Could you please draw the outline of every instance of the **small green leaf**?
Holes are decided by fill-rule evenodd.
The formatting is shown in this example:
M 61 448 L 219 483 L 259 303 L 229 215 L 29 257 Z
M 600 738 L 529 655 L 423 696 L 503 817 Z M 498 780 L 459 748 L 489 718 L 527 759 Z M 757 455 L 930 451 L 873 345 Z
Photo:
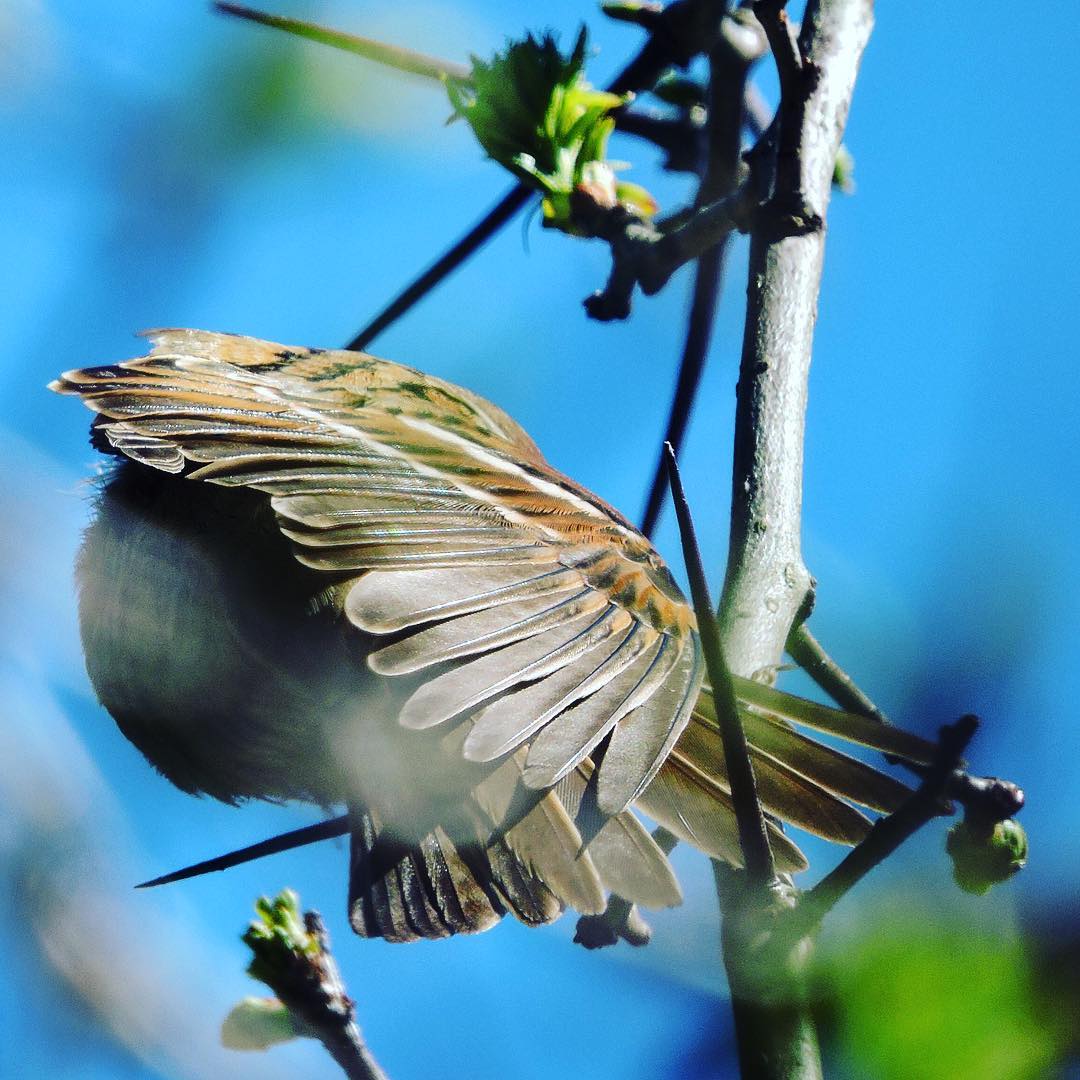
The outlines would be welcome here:
M 609 0 L 600 4 L 603 14 L 617 21 L 628 22 L 648 29 L 655 24 L 663 9 L 662 5 L 652 0 Z
M 692 108 L 704 106 L 706 97 L 705 87 L 698 81 L 687 77 L 670 74 L 662 78 L 653 89 L 652 93 L 663 102 L 675 107 L 688 110 Z
M 583 77 L 587 35 L 581 30 L 570 57 L 562 56 L 552 35 L 513 42 L 489 62 L 474 57 L 470 79 L 447 79 L 447 91 L 456 115 L 467 121 L 486 153 L 542 194 L 545 225 L 574 232 L 572 195 L 577 192 L 594 199 L 600 206 L 614 206 L 619 200 L 612 164 L 606 161 L 607 143 L 615 124 L 611 112 L 625 104 L 630 98 L 595 89 Z M 655 209 L 655 203 L 640 187 L 632 187 L 628 206 L 640 213 L 643 206 Z
M 652 217 L 657 211 L 658 207 L 655 199 L 646 189 L 639 185 L 619 180 L 616 184 L 616 196 L 619 202 L 632 208 L 642 217 Z
M 853 175 L 855 167 L 854 157 L 843 143 L 839 148 L 834 166 L 832 185 L 845 195 L 852 195 L 855 190 L 855 183 Z
M 300 1035 L 290 1010 L 276 998 L 247 997 L 233 1007 L 223 1022 L 221 1032 L 221 1042 L 227 1048 L 237 1050 L 265 1050 L 274 1045 L 289 1041 Z
M 321 950 L 318 940 L 306 931 L 297 894 L 292 889 L 285 889 L 272 900 L 266 897 L 259 898 L 255 905 L 258 918 L 252 921 L 242 939 L 252 951 L 253 957 L 247 972 L 254 978 L 272 985 L 276 974 L 285 969 L 300 957 L 309 958 L 317 956 Z

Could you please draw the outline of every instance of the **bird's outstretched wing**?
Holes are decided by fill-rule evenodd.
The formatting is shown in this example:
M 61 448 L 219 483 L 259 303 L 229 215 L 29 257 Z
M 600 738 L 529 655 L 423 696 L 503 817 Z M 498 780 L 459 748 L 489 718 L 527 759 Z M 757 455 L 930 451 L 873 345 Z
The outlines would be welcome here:
M 369 655 L 369 666 L 386 677 L 431 671 L 399 713 L 403 726 L 426 730 L 467 715 L 473 719 L 461 751 L 469 762 L 490 762 L 528 746 L 521 774 L 525 784 L 541 790 L 556 784 L 607 739 L 606 753 L 597 773 L 596 798 L 604 814 L 621 812 L 652 779 L 689 719 L 701 680 L 700 648 L 691 612 L 650 544 L 610 507 L 547 465 L 521 428 L 493 405 L 458 387 L 405 367 L 360 354 L 287 347 L 240 337 L 183 330 L 151 332 L 151 354 L 114 366 L 70 371 L 54 387 L 78 395 L 98 414 L 94 430 L 117 451 L 148 466 L 221 485 L 239 485 L 266 492 L 300 563 L 352 580 L 342 603 L 347 618 L 360 629 L 389 639 Z
M 610 506 L 549 466 L 524 431 L 498 407 L 452 384 L 365 354 L 284 346 L 242 337 L 188 330 L 152 331 L 149 355 L 111 366 L 68 371 L 52 387 L 79 396 L 95 413 L 95 440 L 146 466 L 210 483 L 264 491 L 300 563 L 328 574 L 347 620 L 376 642 L 367 655 L 370 668 L 391 680 L 407 675 L 416 686 L 398 713 L 404 728 L 455 731 L 455 754 L 494 769 L 477 793 L 478 810 L 497 822 L 523 788 L 536 793 L 505 838 L 562 902 L 591 911 L 602 901 L 601 885 L 637 898 L 623 870 L 640 858 L 652 868 L 640 898 L 657 904 L 677 902 L 678 890 L 662 855 L 626 808 L 633 801 L 671 831 L 717 858 L 741 862 L 718 734 L 707 694 L 698 702 L 703 663 L 693 613 L 650 543 Z M 859 840 L 870 824 L 850 803 L 888 811 L 905 795 L 904 785 L 793 730 L 791 719 L 851 736 L 850 715 L 809 706 L 753 683 L 738 683 L 763 805 L 774 816 L 844 844 Z M 795 845 L 769 822 L 778 868 L 794 872 L 807 864 Z M 919 760 L 926 744 L 917 745 L 867 729 L 861 741 Z

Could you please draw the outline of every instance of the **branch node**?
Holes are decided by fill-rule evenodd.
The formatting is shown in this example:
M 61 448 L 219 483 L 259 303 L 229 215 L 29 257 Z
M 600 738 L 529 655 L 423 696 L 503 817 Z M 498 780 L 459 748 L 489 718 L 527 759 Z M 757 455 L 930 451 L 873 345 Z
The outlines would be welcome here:
M 809 205 L 801 191 L 786 192 L 778 190 L 774 195 L 758 208 L 754 216 L 754 227 L 767 242 L 774 242 L 791 237 L 804 236 L 821 231 L 825 222 Z
M 645 295 L 653 295 L 661 290 L 680 267 L 704 254 L 734 232 L 749 232 L 757 220 L 756 187 L 752 178 L 729 195 L 693 211 L 685 220 L 665 233 L 640 218 L 629 216 L 618 218 L 620 207 L 612 208 L 605 221 L 595 218 L 585 222 L 593 235 L 607 240 L 611 247 L 612 269 L 604 288 L 586 299 L 585 306 L 590 317 L 604 321 L 629 317 L 634 288 L 639 286 Z
M 802 181 L 802 145 L 807 106 L 821 79 L 821 67 L 805 54 L 793 32 L 785 9 L 786 0 L 757 0 L 753 9 L 763 28 L 773 53 L 780 85 L 781 99 L 774 123 L 761 142 L 774 152 L 776 166 L 774 192 L 759 212 L 757 225 L 766 241 L 772 242 L 794 236 L 804 236 L 823 229 L 823 219 L 808 204 Z

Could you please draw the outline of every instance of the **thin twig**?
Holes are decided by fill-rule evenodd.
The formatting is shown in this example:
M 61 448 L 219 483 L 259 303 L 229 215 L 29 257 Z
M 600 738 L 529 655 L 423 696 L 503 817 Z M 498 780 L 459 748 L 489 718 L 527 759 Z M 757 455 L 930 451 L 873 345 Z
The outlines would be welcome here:
M 875 718 L 883 723 L 890 723 L 886 717 L 854 681 L 826 651 L 810 630 L 806 622 L 802 621 L 796 624 L 789 635 L 786 644 L 786 650 L 815 683 L 839 705 L 847 710 Z
M 349 816 L 345 814 L 316 824 L 287 832 L 243 848 L 187 867 L 139 884 L 135 888 L 148 888 L 175 882 L 217 871 L 221 871 L 260 858 L 346 834 L 349 830 Z
M 350 350 L 362 351 L 382 332 L 406 313 L 498 232 L 518 211 L 534 198 L 535 193 L 532 188 L 519 184 L 507 192 L 498 203 L 463 236 L 382 309 L 345 347 Z
M 777 183 L 796 190 L 801 188 L 801 174 L 799 166 L 799 155 L 801 140 L 802 109 L 805 103 L 805 88 L 803 84 L 804 62 L 797 42 L 792 35 L 790 23 L 785 8 L 787 0 L 758 0 L 752 8 L 767 37 L 777 69 L 781 95 L 781 106 L 779 111 L 780 147 L 781 164 L 777 171 Z
M 968 714 L 955 723 L 941 728 L 937 758 L 926 774 L 920 787 L 893 813 L 875 822 L 868 835 L 824 878 L 801 897 L 792 917 L 791 934 L 800 937 L 816 928 L 836 903 L 872 870 L 888 857 L 907 839 L 933 818 L 951 812 L 946 800 L 949 780 L 960 764 L 964 751 L 979 726 L 977 718 Z
M 432 56 L 413 50 L 337 30 L 299 19 L 273 15 L 238 4 L 216 0 L 214 7 L 220 13 L 237 17 L 286 32 L 357 55 L 400 71 L 441 82 L 448 78 L 467 80 L 471 77 L 471 68 L 466 65 Z
M 820 229 L 823 223 L 821 216 L 811 209 L 804 194 L 802 173 L 805 123 L 808 104 L 820 74 L 819 68 L 794 37 L 785 8 L 787 0 L 757 0 L 753 9 L 767 37 L 775 59 L 781 91 L 780 106 L 777 113 L 778 133 L 776 152 L 775 187 L 767 208 L 778 236 L 798 235 Z
M 694 203 L 698 207 L 730 194 L 737 184 L 740 166 L 741 134 L 748 110 L 748 71 L 764 50 L 764 38 L 757 26 L 729 15 L 722 23 L 720 39 L 709 54 L 709 75 L 707 93 L 707 149 L 702 177 Z M 707 356 L 720 293 L 728 244 L 723 240 L 698 258 L 691 307 L 676 387 L 663 440 L 679 454 Z M 650 537 L 662 510 L 667 470 L 662 449 L 656 464 L 645 507 L 641 531 Z
M 674 394 L 665 432 L 664 445 L 673 447 L 676 456 L 680 452 L 703 371 L 712 335 L 728 244 L 723 243 L 715 246 L 699 258 L 696 266 L 690 315 Z M 666 482 L 665 448 L 657 461 L 642 518 L 641 532 L 650 538 L 661 515 Z
M 666 458 L 669 482 L 680 530 L 683 552 L 707 670 L 711 684 L 743 859 L 748 881 L 766 888 L 775 880 L 775 870 L 764 816 L 757 796 L 755 779 L 730 673 L 724 660 L 719 635 L 688 503 L 683 489 L 673 448 L 668 445 Z
M 726 239 L 734 231 L 747 232 L 752 226 L 757 209 L 756 182 L 748 182 L 725 196 L 702 206 L 681 224 L 663 235 L 652 258 L 653 264 L 640 282 L 647 295 L 656 292 L 679 267 Z
M 757 181 L 751 178 L 729 194 L 680 217 L 679 223 L 664 230 L 626 211 L 622 206 L 605 209 L 590 219 L 581 219 L 580 224 L 587 234 L 607 241 L 611 245 L 612 267 L 605 287 L 585 299 L 584 306 L 589 317 L 601 321 L 621 320 L 629 316 L 634 289 L 639 288 L 646 295 L 653 295 L 661 290 L 680 267 L 703 255 L 736 231 L 750 231 L 759 203 Z

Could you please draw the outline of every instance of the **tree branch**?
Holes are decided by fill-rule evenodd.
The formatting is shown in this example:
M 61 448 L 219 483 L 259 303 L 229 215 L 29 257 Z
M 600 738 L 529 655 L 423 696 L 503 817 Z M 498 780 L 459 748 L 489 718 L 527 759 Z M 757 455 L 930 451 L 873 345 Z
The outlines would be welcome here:
M 736 407 L 730 548 L 720 613 L 720 632 L 725 657 L 733 674 L 750 677 L 778 666 L 792 626 L 813 586 L 801 553 L 801 496 L 807 386 L 824 253 L 824 227 L 791 236 L 779 236 L 769 221 L 758 219 L 751 234 L 748 298 Z M 794 900 L 781 889 L 764 896 L 717 867 L 723 914 L 723 956 L 733 995 L 740 1063 L 744 1077 L 808 1080 L 822 1076 L 816 1033 L 804 996 L 802 972 L 810 947 L 805 939 L 780 955 L 761 952 L 760 936 Z M 873 0 L 809 0 L 799 40 L 799 57 L 817 72 L 811 87 L 800 86 L 799 125 L 780 137 L 795 140 L 800 191 L 811 212 L 824 222 L 835 164 L 861 58 L 873 24 Z M 782 117 L 795 116 L 795 105 L 781 101 Z
M 690 315 L 677 378 L 677 382 L 665 430 L 664 446 L 671 445 L 677 455 L 680 451 L 705 365 L 718 303 L 727 251 L 727 243 L 720 243 L 698 259 L 695 273 Z M 650 539 L 662 512 L 665 483 L 664 449 L 654 471 L 642 518 L 641 532 Z
M 836 703 L 847 710 L 865 715 L 886 723 L 890 722 L 868 696 L 859 688 L 851 677 L 829 655 L 811 632 L 805 621 L 800 621 L 794 626 L 786 642 L 786 651 L 824 692 L 829 695 Z
M 314 911 L 305 912 L 300 921 L 298 896 L 287 888 L 272 901 L 264 897 L 255 904 L 258 915 L 242 938 L 254 954 L 247 973 L 268 986 L 293 1016 L 298 1033 L 319 1039 L 350 1080 L 388 1080 L 366 1045 L 355 1019 L 355 1006 L 348 994 L 331 951 L 329 938 L 320 915 Z
M 509 190 L 494 207 L 449 249 L 390 301 L 344 348 L 361 352 L 381 333 L 406 313 L 487 242 L 523 207 L 535 197 L 533 189 L 523 184 L 518 184 Z
M 822 217 L 809 208 L 803 193 L 802 174 L 806 109 L 820 74 L 820 68 L 805 52 L 794 36 L 785 8 L 787 0 L 757 0 L 753 8 L 767 37 L 776 62 L 781 92 L 781 102 L 776 119 L 778 130 L 776 153 L 775 189 L 766 210 L 770 212 L 778 235 L 796 235 L 822 228 Z
M 734 673 L 748 677 L 779 664 L 789 631 L 811 588 L 811 578 L 801 556 L 801 494 L 807 386 L 824 253 L 824 230 L 778 239 L 763 222 L 756 224 L 751 239 L 747 313 L 737 395 L 730 549 L 720 614 L 725 654 Z M 859 62 L 872 26 L 872 0 L 810 0 L 802 27 L 801 54 L 821 72 L 801 109 L 800 152 L 802 189 L 815 214 L 823 219 L 829 200 L 834 164 L 849 109 Z
M 346 993 L 345 986 L 330 950 L 328 935 L 318 913 L 311 910 L 304 915 L 305 928 L 319 943 L 319 962 L 316 969 L 318 984 L 298 987 L 299 992 L 292 1001 L 281 999 L 314 1030 L 322 1043 L 350 1080 L 389 1080 L 367 1047 L 355 1018 L 355 1005 Z
M 665 231 L 620 207 L 600 208 L 589 217 L 584 211 L 578 219 L 585 234 L 606 240 L 611 248 L 612 268 L 605 286 L 585 299 L 584 306 L 589 317 L 601 321 L 623 320 L 629 316 L 634 289 L 639 287 L 645 295 L 653 295 L 662 289 L 676 270 L 686 263 L 703 255 L 735 231 L 748 232 L 758 201 L 753 183 L 744 183 L 732 193 L 697 209 Z

